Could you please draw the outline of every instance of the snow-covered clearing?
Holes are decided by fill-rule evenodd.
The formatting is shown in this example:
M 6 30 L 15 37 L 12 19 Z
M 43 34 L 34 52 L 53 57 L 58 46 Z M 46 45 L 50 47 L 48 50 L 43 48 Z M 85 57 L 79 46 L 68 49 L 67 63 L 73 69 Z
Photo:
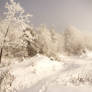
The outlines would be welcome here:
M 92 88 L 84 87 L 78 87 L 80 88 L 74 87 L 69 87 L 57 85 L 53 85 L 55 86 L 50 86 L 46 89 L 42 91 L 35 88 L 31 88 L 25 89 L 21 91 L 18 92 L 92 92 Z
M 15 64 L 11 66 L 11 71 L 10 69 L 11 74 L 15 76 L 15 80 L 13 81 L 12 86 L 14 88 L 18 88 L 16 89 L 22 88 L 29 87 L 35 84 L 39 81 L 43 79 L 44 78 L 49 77 L 47 76 L 51 76 L 53 75 L 63 68 L 63 63 L 55 61 L 52 61 L 48 58 L 44 56 L 42 56 L 38 55 L 26 61 L 24 60 L 23 62 L 16 64 Z
M 88 92 L 86 91 L 92 92 L 92 58 L 92 52 L 87 52 L 87 54 L 80 57 L 76 56 L 72 57 L 65 56 L 61 56 L 61 62 L 53 60 L 50 59 L 45 56 L 41 55 L 37 55 L 31 58 L 24 59 L 23 62 L 18 63 L 18 62 L 11 64 L 8 69 L 9 69 L 10 74 L 14 76 L 14 79 L 11 86 L 11 89 L 17 90 L 17 92 Z

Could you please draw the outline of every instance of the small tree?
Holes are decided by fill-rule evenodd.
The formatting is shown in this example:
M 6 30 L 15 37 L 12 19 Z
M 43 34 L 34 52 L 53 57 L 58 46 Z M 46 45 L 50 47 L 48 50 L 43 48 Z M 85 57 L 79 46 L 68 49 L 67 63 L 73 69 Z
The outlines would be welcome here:
M 75 54 L 79 55 L 83 53 L 85 49 L 84 38 L 82 33 L 81 35 L 81 32 L 74 27 L 72 26 L 68 27 L 64 32 L 64 36 L 65 40 L 64 38 L 65 42 L 65 51 L 69 53 L 67 54 Z

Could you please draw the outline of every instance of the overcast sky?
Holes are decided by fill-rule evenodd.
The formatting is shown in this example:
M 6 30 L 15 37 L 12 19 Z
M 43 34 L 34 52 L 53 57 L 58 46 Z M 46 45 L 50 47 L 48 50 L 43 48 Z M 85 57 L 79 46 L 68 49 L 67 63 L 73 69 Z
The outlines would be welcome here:
M 57 31 L 62 31 L 69 25 L 73 25 L 79 29 L 83 31 L 83 30 L 92 31 L 92 0 L 15 0 L 15 1 L 20 3 L 20 4 L 25 10 L 25 11 L 30 13 L 33 14 L 32 21 L 32 22 L 35 26 L 39 26 L 41 24 L 45 24 L 49 27 L 54 25 Z M 4 10 L 4 6 L 5 2 L 9 1 L 7 0 L 0 0 L 0 12 Z

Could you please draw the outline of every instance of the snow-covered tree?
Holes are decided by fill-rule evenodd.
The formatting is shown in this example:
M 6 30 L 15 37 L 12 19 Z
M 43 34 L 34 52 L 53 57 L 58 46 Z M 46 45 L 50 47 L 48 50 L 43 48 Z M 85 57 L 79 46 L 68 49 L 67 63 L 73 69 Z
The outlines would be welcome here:
M 83 35 L 79 30 L 72 26 L 70 26 L 64 31 L 65 45 L 65 51 L 69 53 L 67 54 L 83 54 L 81 53 L 85 52 L 85 47 L 84 40 L 84 36 Z
M 45 54 L 49 54 L 50 50 L 49 48 L 50 48 L 52 43 L 51 42 L 51 35 L 49 30 L 45 25 L 41 25 L 38 29 L 38 40 L 40 47 L 41 45 L 40 49 L 40 53 Z
M 62 38 L 61 34 L 58 34 L 53 27 L 53 29 L 48 29 L 45 25 L 41 25 L 38 29 L 37 33 L 38 35 L 37 42 L 36 43 L 39 49 L 38 48 L 39 52 L 39 53 L 43 54 L 49 57 L 53 57 L 55 59 L 60 59 L 58 57 L 58 53 L 61 53 L 60 49 L 61 50 L 60 48 L 62 48 L 61 44 L 64 42 L 62 42 Z
M 54 51 L 59 53 L 63 53 L 64 44 L 64 40 L 63 35 L 64 34 L 56 32 L 55 29 L 51 29 L 50 31 L 51 35 L 51 38 L 53 43 Z
M 23 39 L 21 39 L 22 35 L 24 34 L 23 30 L 27 28 L 28 26 L 29 28 L 30 18 L 33 16 L 30 14 L 26 14 L 24 10 L 19 3 L 18 3 L 13 0 L 8 0 L 10 1 L 6 3 L 5 6 L 5 7 L 7 10 L 8 11 L 4 12 L 4 17 L 5 15 L 4 20 L 3 18 L 1 22 L 1 26 L 3 33 L 2 43 L 1 47 L 2 45 L 1 49 L 1 53 L 2 53 L 2 49 L 4 46 L 5 44 L 6 46 L 5 42 L 9 44 L 6 45 L 10 46 L 12 42 L 13 47 L 15 45 L 16 48 L 16 45 L 23 46 L 24 44 Z
M 28 28 L 28 23 L 30 23 L 30 17 L 31 17 L 33 16 L 29 14 L 25 14 L 25 11 L 24 10 L 19 3 L 14 2 L 14 0 L 10 0 L 10 3 L 7 2 L 5 5 L 5 7 L 7 10 L 7 12 L 4 12 L 5 16 L 6 16 L 4 20 L 6 22 L 11 25 L 12 24 L 18 24 L 16 25 L 18 28 L 25 29 L 27 26 Z M 19 26 L 18 27 L 18 25 L 19 25 Z
M 39 50 L 38 43 L 38 36 L 36 31 L 33 30 L 35 29 L 30 28 L 32 29 L 28 28 L 24 30 L 25 32 L 24 33 L 26 34 L 22 35 L 25 37 L 23 37 L 25 42 L 26 42 L 27 45 L 26 46 L 27 49 L 26 49 L 28 53 L 28 56 L 32 56 L 36 55 L 39 51 L 38 48 Z

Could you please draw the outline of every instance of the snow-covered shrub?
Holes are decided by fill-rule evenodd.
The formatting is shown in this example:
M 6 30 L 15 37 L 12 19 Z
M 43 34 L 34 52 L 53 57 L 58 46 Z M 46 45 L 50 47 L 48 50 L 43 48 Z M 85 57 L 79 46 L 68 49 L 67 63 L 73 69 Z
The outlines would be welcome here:
M 54 31 L 56 30 L 52 29 L 51 30 L 46 27 L 47 26 L 42 25 L 38 30 L 37 32 L 38 34 L 38 40 L 37 40 L 39 48 L 40 48 L 39 51 L 39 53 L 43 54 L 49 57 L 53 57 L 55 59 L 59 59 L 58 54 L 59 53 L 63 52 L 61 51 L 62 49 L 60 48 L 63 48 L 63 40 L 62 35 Z
M 38 42 L 41 47 L 40 49 L 40 53 L 49 55 L 50 51 L 50 48 L 52 44 L 51 42 L 52 40 L 51 39 L 51 35 L 49 29 L 45 26 L 43 25 L 39 28 L 38 33 Z
M 53 58 L 58 59 L 58 54 L 56 53 L 61 53 L 62 52 L 63 44 L 62 46 L 63 42 L 63 39 L 61 34 L 57 34 L 59 33 L 55 32 L 54 28 L 53 31 L 51 28 L 51 30 L 46 27 L 45 25 L 41 25 L 38 29 L 32 29 L 26 28 L 28 29 L 24 30 L 25 34 L 24 35 L 24 40 L 27 44 L 27 48 L 28 54 L 29 56 L 33 56 L 37 54 L 38 53 L 43 54 L 49 57 L 55 57 Z
M 75 54 L 79 55 L 83 53 L 85 53 L 85 48 L 84 37 L 82 33 L 74 27 L 72 26 L 71 26 L 65 30 L 64 33 L 65 47 L 65 51 L 69 54 Z
M 38 37 L 36 31 L 35 33 L 34 29 L 33 29 L 28 28 L 24 30 L 24 32 L 23 39 L 26 44 L 26 49 L 28 53 L 28 56 L 32 56 L 36 55 L 39 51 L 38 40 L 37 42 Z
M 38 53 L 45 54 L 45 55 L 49 55 L 50 50 L 49 52 L 49 50 L 52 48 L 50 48 L 52 44 L 51 35 L 49 31 L 45 26 L 41 26 L 37 31 L 31 30 L 33 29 L 28 29 L 28 27 L 25 31 L 24 38 L 24 40 L 27 44 L 27 48 L 28 54 L 29 56 L 33 56 Z
M 14 80 L 14 76 L 12 76 L 8 71 L 4 71 L 6 72 L 2 72 L 4 73 L 0 75 L 0 92 L 13 92 L 13 89 L 11 88 L 13 80 Z
M 84 32 L 83 34 L 85 38 L 85 45 L 88 50 L 92 50 L 92 32 Z
M 63 33 L 56 32 L 53 28 L 51 31 L 50 29 L 51 37 L 55 51 L 62 54 L 64 53 L 64 38 Z

